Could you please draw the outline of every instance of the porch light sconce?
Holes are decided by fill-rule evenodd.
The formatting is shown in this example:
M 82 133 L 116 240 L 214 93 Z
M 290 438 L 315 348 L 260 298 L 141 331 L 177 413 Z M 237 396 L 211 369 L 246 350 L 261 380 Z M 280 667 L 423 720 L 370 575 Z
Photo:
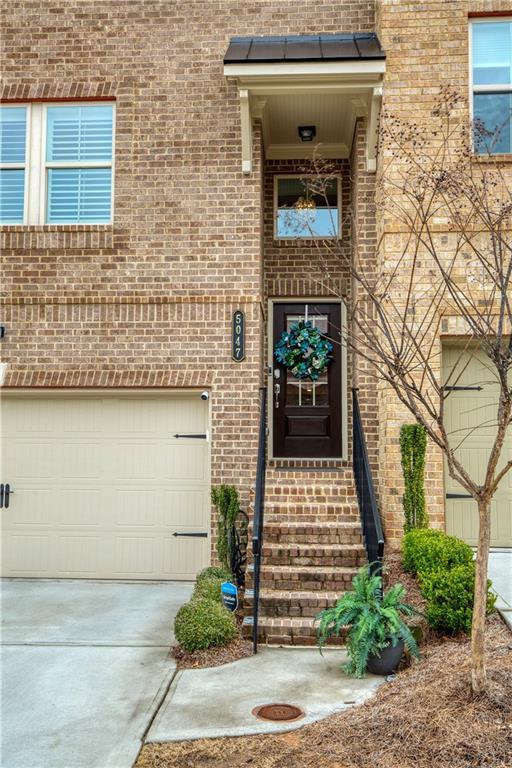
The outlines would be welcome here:
M 1 325 L 0 326 L 0 339 L 3 339 L 5 336 L 5 326 Z
M 316 126 L 298 126 L 298 132 L 300 139 L 304 142 L 312 142 L 316 135 Z

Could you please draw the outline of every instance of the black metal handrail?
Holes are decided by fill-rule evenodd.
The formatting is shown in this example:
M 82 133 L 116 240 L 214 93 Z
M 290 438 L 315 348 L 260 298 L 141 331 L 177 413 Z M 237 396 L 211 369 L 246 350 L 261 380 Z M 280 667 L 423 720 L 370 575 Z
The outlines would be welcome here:
M 259 591 L 262 543 L 263 539 L 265 483 L 266 459 L 266 426 L 267 388 L 263 386 L 260 390 L 260 414 L 258 448 L 254 506 L 252 545 L 254 571 L 253 576 L 253 653 L 257 654 L 258 640 Z
M 353 388 L 353 467 L 364 539 L 368 559 L 371 565 L 372 572 L 380 572 L 382 568 L 382 563 L 384 552 L 384 538 L 379 511 L 376 498 L 366 445 L 358 399 L 357 389 Z

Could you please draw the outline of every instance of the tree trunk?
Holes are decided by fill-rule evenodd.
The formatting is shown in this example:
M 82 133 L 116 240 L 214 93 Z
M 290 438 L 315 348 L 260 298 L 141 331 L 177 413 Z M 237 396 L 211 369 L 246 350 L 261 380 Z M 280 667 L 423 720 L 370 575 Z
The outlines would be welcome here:
M 471 663 L 472 685 L 473 692 L 478 694 L 484 691 L 487 683 L 485 663 L 485 627 L 487 592 L 488 564 L 490 541 L 490 499 L 478 501 L 479 523 L 479 533 L 476 564 L 476 570 L 474 592 L 474 603 L 472 625 L 471 650 Z

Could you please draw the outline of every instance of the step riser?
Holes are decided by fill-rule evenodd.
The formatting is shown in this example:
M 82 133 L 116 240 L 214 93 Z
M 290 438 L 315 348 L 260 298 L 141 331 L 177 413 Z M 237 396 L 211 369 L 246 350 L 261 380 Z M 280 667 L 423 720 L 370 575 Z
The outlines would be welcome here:
M 260 573 L 260 587 L 264 589 L 321 591 L 323 590 L 341 592 L 350 589 L 352 580 L 352 576 L 347 578 L 314 572 L 308 572 L 298 576 L 295 574 L 282 574 Z
M 321 568 L 330 567 L 352 567 L 357 568 L 362 566 L 366 560 L 364 552 L 344 554 L 342 550 L 337 554 L 327 555 L 323 554 L 293 554 L 285 551 L 277 553 L 264 548 L 263 551 L 263 557 L 266 566 L 296 566 L 317 567 Z
M 303 627 L 299 629 L 289 629 L 286 627 L 272 627 L 269 631 L 266 627 L 258 625 L 258 643 L 265 645 L 284 645 L 313 646 L 317 646 L 317 637 L 316 630 L 308 627 Z M 325 645 L 339 647 L 345 645 L 345 634 L 343 633 L 339 638 L 330 638 Z M 252 627 L 244 627 L 243 632 L 243 636 L 248 639 L 252 639 Z
M 260 615 L 271 617 L 286 617 L 297 618 L 301 617 L 316 618 L 321 611 L 334 605 L 335 601 L 317 599 L 319 600 L 314 603 L 310 600 L 298 601 L 294 599 L 286 600 L 275 600 L 271 598 L 260 598 Z M 252 601 L 250 601 L 247 607 L 247 615 L 252 615 Z
M 264 539 L 266 543 L 289 545 L 323 544 L 342 547 L 348 545 L 355 545 L 361 543 L 361 534 L 357 529 L 352 533 L 304 533 L 300 534 L 276 531 L 268 528 L 264 532 Z

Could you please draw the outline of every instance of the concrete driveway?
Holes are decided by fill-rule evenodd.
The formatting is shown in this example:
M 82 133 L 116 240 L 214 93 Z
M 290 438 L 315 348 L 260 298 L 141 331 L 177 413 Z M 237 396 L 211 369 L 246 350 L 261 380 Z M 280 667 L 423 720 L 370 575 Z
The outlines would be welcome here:
M 142 738 L 174 674 L 175 664 L 168 656 L 173 619 L 179 607 L 188 600 L 192 590 L 191 583 L 148 583 L 24 580 L 3 580 L 1 587 L 2 609 L 2 747 L 0 763 L 2 768 L 131 768 L 139 750 Z

